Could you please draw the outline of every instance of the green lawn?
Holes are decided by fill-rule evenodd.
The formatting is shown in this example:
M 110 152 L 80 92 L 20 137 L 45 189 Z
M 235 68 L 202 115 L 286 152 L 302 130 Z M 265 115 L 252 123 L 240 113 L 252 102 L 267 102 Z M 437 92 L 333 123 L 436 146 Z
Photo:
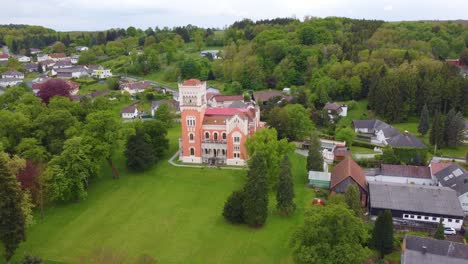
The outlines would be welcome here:
M 88 94 L 92 92 L 98 91 L 102 91 L 108 88 L 105 82 L 104 83 L 100 83 L 96 82 L 98 83 L 88 84 L 81 84 L 80 88 L 79 93 L 83 95 Z
M 37 218 L 37 223 L 28 230 L 28 239 L 17 252 L 17 258 L 26 253 L 36 254 L 49 261 L 76 263 L 84 256 L 89 256 L 90 252 L 101 249 L 119 253 L 127 256 L 127 263 L 132 263 L 139 255 L 146 254 L 158 259 L 158 263 L 291 263 L 289 241 L 291 234 L 302 220 L 304 207 L 309 205 L 309 201 L 314 195 L 314 190 L 305 188 L 305 158 L 295 154 L 292 159 L 296 185 L 296 194 L 298 209 L 291 218 L 284 218 L 277 215 L 274 209 L 274 196 L 270 196 L 270 211 L 266 225 L 260 229 L 252 229 L 245 226 L 237 226 L 226 223 L 220 214 L 227 196 L 234 190 L 240 188 L 245 179 L 245 171 L 231 170 L 180 168 L 171 166 L 166 159 L 154 168 L 141 174 L 130 173 L 125 170 L 123 157 L 118 155 L 115 160 L 120 166 L 121 178 L 117 180 L 111 180 L 108 168 L 104 169 L 100 180 L 92 183 L 87 200 L 77 203 L 46 208 L 44 220 Z M 176 151 L 179 126 L 170 130 L 171 149 L 166 158 Z
M 376 152 L 372 149 L 356 146 L 351 146 L 350 149 L 351 150 L 353 154 L 376 154 Z

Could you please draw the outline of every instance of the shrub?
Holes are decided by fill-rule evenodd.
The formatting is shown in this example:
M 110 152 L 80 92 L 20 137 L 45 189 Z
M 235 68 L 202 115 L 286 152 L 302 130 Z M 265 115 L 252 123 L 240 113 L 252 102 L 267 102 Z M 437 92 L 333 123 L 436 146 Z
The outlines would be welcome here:
M 224 205 L 223 216 L 228 222 L 235 224 L 239 224 L 244 222 L 244 211 L 243 207 L 244 197 L 244 192 L 242 191 L 234 191 L 228 198 Z

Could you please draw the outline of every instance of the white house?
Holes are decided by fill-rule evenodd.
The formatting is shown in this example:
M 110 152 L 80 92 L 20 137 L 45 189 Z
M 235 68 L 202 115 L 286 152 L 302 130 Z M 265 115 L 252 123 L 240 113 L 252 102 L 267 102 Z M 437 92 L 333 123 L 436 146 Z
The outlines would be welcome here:
M 89 50 L 89 48 L 85 46 L 76 46 L 75 48 L 75 52 L 76 51 L 80 52 Z
M 205 50 L 200 52 L 200 56 L 205 57 L 207 57 L 212 56 L 210 57 L 214 59 L 218 59 L 221 57 L 219 56 L 218 56 L 220 51 L 218 50 Z
M 122 111 L 121 112 L 121 117 L 127 119 L 133 119 L 138 117 L 140 112 L 139 111 L 137 107 L 137 105 L 129 105 L 131 106 L 124 107 Z
M 291 93 L 291 88 L 286 87 L 285 89 L 284 87 L 282 91 L 284 91 L 282 92 L 288 95 L 292 94 Z
M 122 92 L 122 93 L 127 92 L 131 94 L 129 95 L 134 95 L 138 93 L 142 92 L 151 86 L 151 83 L 148 81 L 137 81 L 135 82 L 129 82 L 121 83 L 120 88 Z
M 48 54 L 49 59 L 56 61 L 64 60 L 68 60 L 68 58 L 65 53 L 50 53 L 52 54 Z
M 7 54 L 0 54 L 0 61 L 8 61 L 9 57 L 9 55 Z
M 37 54 L 37 62 L 42 62 L 48 60 L 49 60 L 49 58 L 48 54 Z
M 89 65 L 88 68 L 90 75 L 95 78 L 101 79 L 105 79 L 108 77 L 112 77 L 112 73 L 110 69 L 107 69 L 99 65 Z
M 57 77 L 60 78 L 66 79 L 75 78 L 82 78 L 80 77 L 88 76 L 88 71 L 86 67 L 82 66 L 75 66 L 71 67 L 56 69 L 53 70 L 51 74 L 56 73 Z
M 330 119 L 333 120 L 338 117 L 346 117 L 348 108 L 347 105 L 343 104 L 331 103 L 326 103 L 323 109 L 326 110 Z
M 30 48 L 30 53 L 31 55 L 35 55 L 40 53 L 43 51 L 40 49 L 34 48 Z
M 8 70 L 10 71 L 7 71 L 3 73 L 2 74 L 2 78 L 11 78 L 20 79 L 24 79 L 24 73 L 13 70 Z
M 452 189 L 456 191 L 459 201 L 463 209 L 465 215 L 468 215 L 468 172 L 462 167 L 457 164 L 452 164 L 434 173 L 434 176 L 440 186 L 444 186 Z M 431 167 L 436 166 L 432 162 Z
M 63 61 L 59 61 L 55 62 L 53 66 L 52 67 L 53 71 L 58 69 L 67 68 L 71 68 L 73 65 L 71 61 L 72 60 L 61 60 Z M 53 75 L 57 74 L 53 72 L 52 72 Z
M 432 177 L 430 167 L 426 166 L 414 166 L 382 164 L 379 168 L 365 169 L 366 180 L 369 182 L 376 182 L 399 183 L 406 184 L 429 185 L 436 185 L 436 181 Z
M 72 64 L 77 64 L 79 60 L 80 55 L 74 55 L 70 57 L 70 60 Z
M 243 95 L 224 95 L 216 94 L 218 95 L 213 95 L 208 101 L 208 105 L 212 107 L 228 107 L 235 102 L 242 102 L 245 100 L 244 99 Z
M 31 58 L 27 56 L 21 55 L 16 55 L 18 56 L 14 56 L 19 62 L 23 63 L 27 63 L 31 62 Z
M 0 87 L 4 88 L 8 87 L 12 87 L 17 85 L 23 81 L 22 79 L 14 78 L 4 78 L 0 79 Z

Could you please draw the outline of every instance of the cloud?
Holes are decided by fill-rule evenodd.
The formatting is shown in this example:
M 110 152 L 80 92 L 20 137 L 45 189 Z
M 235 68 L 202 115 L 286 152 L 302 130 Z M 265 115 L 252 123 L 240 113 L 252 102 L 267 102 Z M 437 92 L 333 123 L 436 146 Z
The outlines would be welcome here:
M 443 2 L 438 0 L 357 0 L 353 1 L 345 0 L 244 0 L 173 0 L 169 1 L 155 0 L 14 0 L 2 0 L 2 16 L 0 16 L 0 24 L 18 23 L 43 25 L 59 30 L 100 30 L 118 27 L 126 28 L 131 25 L 142 28 L 185 25 L 190 24 L 207 27 L 223 27 L 243 18 L 260 19 L 279 17 L 290 17 L 295 16 L 300 19 L 307 15 L 320 17 L 333 16 L 345 16 L 355 18 L 380 19 L 393 21 L 402 20 L 433 19 L 453 19 L 464 18 L 468 9 L 468 0 L 447 0 Z M 399 6 L 405 6 L 397 12 L 388 12 Z

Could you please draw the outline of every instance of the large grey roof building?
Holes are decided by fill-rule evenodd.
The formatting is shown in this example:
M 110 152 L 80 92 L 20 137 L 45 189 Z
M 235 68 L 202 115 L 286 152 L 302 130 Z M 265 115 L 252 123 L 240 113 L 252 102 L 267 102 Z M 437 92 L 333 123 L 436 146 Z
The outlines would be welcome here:
M 444 240 L 438 240 L 431 238 L 427 238 L 416 236 L 406 235 L 404 240 L 402 252 L 401 263 L 404 264 L 464 264 L 468 263 L 468 245 Z

